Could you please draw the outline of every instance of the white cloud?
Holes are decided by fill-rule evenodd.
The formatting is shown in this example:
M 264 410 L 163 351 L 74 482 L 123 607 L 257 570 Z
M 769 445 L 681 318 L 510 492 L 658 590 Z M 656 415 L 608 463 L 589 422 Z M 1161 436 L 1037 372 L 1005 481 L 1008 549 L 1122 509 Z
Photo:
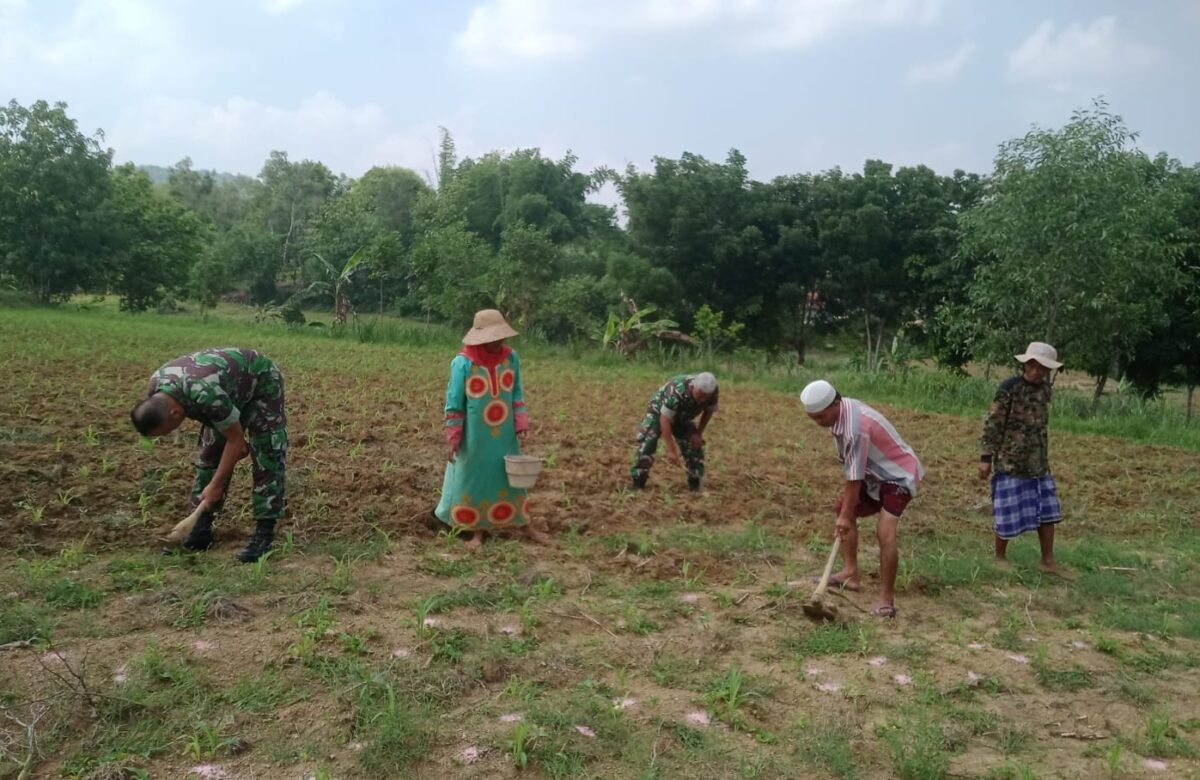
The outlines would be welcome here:
M 358 176 L 374 165 L 400 165 L 420 171 L 431 170 L 438 139 L 437 123 L 430 122 L 407 128 L 396 128 L 381 107 L 372 103 L 350 105 L 322 90 L 302 100 L 294 107 L 282 107 L 238 97 L 217 105 L 191 100 L 157 99 L 143 102 L 122 115 L 107 136 L 119 159 L 142 163 L 171 164 L 189 155 L 198 167 L 256 175 L 271 150 L 286 150 L 292 159 L 319 159 L 336 172 Z M 470 140 L 455 134 L 461 151 L 471 148 Z
M 971 42 L 966 42 L 947 58 L 930 62 L 916 63 L 908 68 L 905 75 L 905 82 L 910 85 L 933 84 L 943 84 L 955 81 L 975 51 L 975 44 Z
M 1163 52 L 1153 47 L 1134 41 L 1123 40 L 1118 33 L 1116 17 L 1104 16 L 1084 25 L 1074 22 L 1059 32 L 1052 21 L 1045 20 L 1009 55 L 1008 74 L 1011 81 L 1044 84 L 1058 91 L 1066 91 L 1079 81 L 1098 76 L 1130 74 L 1151 67 L 1163 59 Z
M 21 0 L 0 0 L 0 66 L 0 87 L 59 90 L 68 85 L 78 89 L 94 83 L 109 88 L 114 84 L 144 89 L 156 83 L 178 84 L 198 71 L 202 57 L 197 44 L 184 34 L 177 20 L 159 3 L 148 0 L 79 0 L 65 19 L 55 25 L 39 25 L 32 16 L 30 3 Z
M 267 12 L 271 14 L 280 14 L 285 13 L 303 4 L 306 0 L 262 0 L 262 5 Z
M 862 29 L 930 24 L 938 18 L 944 0 L 642 0 L 487 0 L 472 9 L 465 28 L 454 38 L 455 53 L 471 64 L 486 66 L 513 62 L 558 59 L 579 55 L 602 44 L 639 35 L 715 33 L 725 38 L 729 46 L 759 49 L 797 49 L 811 46 L 834 36 Z

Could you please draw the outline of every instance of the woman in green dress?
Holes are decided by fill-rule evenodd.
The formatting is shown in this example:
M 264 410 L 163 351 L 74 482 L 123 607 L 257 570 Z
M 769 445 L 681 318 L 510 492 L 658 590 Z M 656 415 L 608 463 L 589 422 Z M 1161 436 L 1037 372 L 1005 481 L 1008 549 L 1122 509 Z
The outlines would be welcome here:
M 449 451 L 441 498 L 434 514 L 441 523 L 472 534 L 468 547 L 478 549 L 487 530 L 525 529 L 536 542 L 549 542 L 547 535 L 529 525 L 527 490 L 509 486 L 504 457 L 521 453 L 518 439 L 524 439 L 528 426 L 518 355 L 503 340 L 518 335 L 497 310 L 482 310 L 475 315 L 474 325 L 463 338 L 464 349 L 451 361 L 445 408 L 445 432 Z

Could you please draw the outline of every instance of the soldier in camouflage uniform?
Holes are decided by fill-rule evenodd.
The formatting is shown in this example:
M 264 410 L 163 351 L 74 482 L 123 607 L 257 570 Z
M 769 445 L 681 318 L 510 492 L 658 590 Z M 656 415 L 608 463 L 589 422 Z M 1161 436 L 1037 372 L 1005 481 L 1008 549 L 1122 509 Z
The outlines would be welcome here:
M 663 429 L 669 429 L 673 435 L 666 437 L 667 458 L 677 465 L 682 461 L 686 468 L 689 488 L 694 492 L 701 490 L 704 471 L 704 446 L 703 433 L 712 416 L 718 409 L 718 389 L 715 377 L 711 373 L 706 372 L 695 375 L 681 375 L 673 377 L 657 391 L 650 401 L 637 435 L 637 455 L 631 471 L 633 489 L 638 490 L 644 487 L 655 458 L 655 454 Z M 699 423 L 694 422 L 699 415 Z
M 1068 575 L 1055 561 L 1053 549 L 1056 524 L 1061 520 L 1061 510 L 1054 480 L 1048 464 L 1048 423 L 1051 394 L 1050 372 L 1062 366 L 1053 347 L 1042 342 L 1032 342 L 1023 354 L 1014 357 L 1025 365 L 1022 374 L 1010 378 L 1001 383 L 987 415 L 981 440 L 980 479 L 986 479 L 991 475 L 993 514 L 995 529 L 995 561 L 998 568 L 1011 569 L 1006 553 L 1009 540 L 1028 531 L 1037 530 L 1041 549 L 1041 569 L 1047 573 L 1062 576 Z
M 285 469 L 288 444 L 283 375 L 271 360 L 257 351 L 239 348 L 213 348 L 183 356 L 161 367 L 150 379 L 147 395 L 131 412 L 131 421 L 142 435 L 156 437 L 173 432 L 186 418 L 202 422 L 191 503 L 193 509 L 203 501 L 209 506 L 182 545 L 193 552 L 210 548 L 213 541 L 212 525 L 215 515 L 221 510 L 230 479 L 237 461 L 249 454 L 253 463 L 252 505 L 257 527 L 249 545 L 236 556 L 243 562 L 255 562 L 271 548 L 276 521 L 285 514 Z

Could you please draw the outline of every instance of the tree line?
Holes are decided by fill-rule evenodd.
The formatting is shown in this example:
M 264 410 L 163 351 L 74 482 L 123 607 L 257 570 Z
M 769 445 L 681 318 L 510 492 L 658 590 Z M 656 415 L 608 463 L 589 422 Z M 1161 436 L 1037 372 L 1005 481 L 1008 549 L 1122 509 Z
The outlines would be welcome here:
M 973 360 L 1003 361 L 1032 338 L 1050 341 L 1076 366 L 1096 378 L 1097 398 L 1109 379 L 1123 377 L 1151 396 L 1166 382 L 1196 387 L 1200 377 L 1200 168 L 1140 151 L 1133 132 L 1098 99 L 1059 129 L 1037 128 L 1001 145 L 988 175 L 866 161 L 861 171 L 830 170 L 754 181 L 737 149 L 719 163 L 695 154 L 655 158 L 650 169 L 580 171 L 575 156 L 552 159 L 533 148 L 460 159 L 450 134 L 443 130 L 435 169 L 425 176 L 400 167 L 375 167 L 356 180 L 335 174 L 324 164 L 272 151 L 257 177 L 218 175 L 182 159 L 159 185 L 131 164 L 114 166 L 101 132 L 86 136 L 61 102 L 0 107 L 0 275 L 5 283 L 51 303 L 81 291 L 115 294 L 126 311 L 142 311 L 184 296 L 208 308 L 224 296 L 268 306 L 291 322 L 301 320 L 300 306 L 328 305 L 338 323 L 356 312 L 389 312 L 463 325 L 477 308 L 500 307 L 521 327 L 555 341 L 596 340 L 628 347 L 655 333 L 716 348 L 740 345 L 803 357 L 812 337 L 835 331 L 857 334 L 862 367 L 879 371 L 915 348 L 953 371 Z M 588 197 L 609 183 L 621 194 L 626 219 Z

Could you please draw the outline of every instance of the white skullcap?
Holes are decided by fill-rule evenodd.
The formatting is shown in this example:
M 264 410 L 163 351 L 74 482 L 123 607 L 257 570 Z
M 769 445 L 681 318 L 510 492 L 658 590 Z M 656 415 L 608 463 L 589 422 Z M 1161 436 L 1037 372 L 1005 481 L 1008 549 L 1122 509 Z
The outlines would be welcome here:
M 833 402 L 837 394 L 835 388 L 828 382 L 824 380 L 817 380 L 808 384 L 802 391 L 800 397 L 807 413 L 818 413 L 828 408 Z
M 717 388 L 717 381 L 714 375 L 709 372 L 703 372 L 694 376 L 691 383 L 692 387 L 710 396 Z

